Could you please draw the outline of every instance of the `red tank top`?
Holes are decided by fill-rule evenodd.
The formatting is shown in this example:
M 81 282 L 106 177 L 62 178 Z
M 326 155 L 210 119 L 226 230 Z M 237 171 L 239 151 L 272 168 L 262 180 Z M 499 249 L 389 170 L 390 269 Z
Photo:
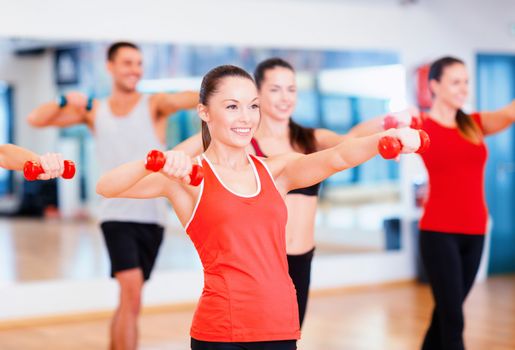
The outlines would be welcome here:
M 190 334 L 196 340 L 223 342 L 249 342 L 299 339 L 300 331 L 296 292 L 288 271 L 286 255 L 285 230 L 287 211 L 283 198 L 277 190 L 274 181 L 265 165 L 257 158 L 249 155 L 249 162 L 253 168 L 258 186 L 257 194 L 250 196 L 245 196 L 234 193 L 223 184 L 206 157 L 202 161 L 204 177 L 200 196 L 191 220 L 186 226 L 186 230 L 197 250 L 204 269 L 204 288 L 195 312 Z
M 452 233 L 475 234 L 482 234 L 486 233 L 487 211 L 484 189 L 484 174 L 487 155 L 487 150 L 484 143 L 477 145 L 468 141 L 459 133 L 458 129 L 445 127 L 432 120 L 426 115 L 423 122 L 423 128 L 428 134 L 431 140 L 431 145 L 427 151 L 421 155 L 427 169 L 429 180 L 429 194 L 420 223 L 420 229 Z M 480 115 L 476 113 L 471 116 L 477 124 L 481 126 Z

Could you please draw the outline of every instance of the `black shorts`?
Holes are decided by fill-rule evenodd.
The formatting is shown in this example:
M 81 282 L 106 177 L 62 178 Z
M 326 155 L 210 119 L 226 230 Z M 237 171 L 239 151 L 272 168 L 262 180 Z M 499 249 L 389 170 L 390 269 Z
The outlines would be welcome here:
M 293 350 L 297 349 L 296 340 L 271 341 L 251 342 L 215 342 L 201 341 L 191 338 L 191 349 L 194 350 Z
M 164 228 L 157 224 L 153 224 L 129 222 L 108 221 L 102 223 L 101 227 L 108 251 L 111 263 L 111 276 L 114 277 L 116 273 L 125 270 L 135 268 L 141 268 L 146 282 L 149 278 L 152 270 L 164 235 Z

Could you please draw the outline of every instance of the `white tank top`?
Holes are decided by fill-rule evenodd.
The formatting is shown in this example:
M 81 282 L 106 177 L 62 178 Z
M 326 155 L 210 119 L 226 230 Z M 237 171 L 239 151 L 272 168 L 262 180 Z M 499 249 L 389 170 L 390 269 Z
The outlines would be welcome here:
M 112 113 L 107 100 L 100 101 L 95 120 L 95 129 L 96 149 L 101 172 L 104 173 L 124 163 L 145 158 L 146 154 L 153 149 L 163 150 L 164 146 L 158 139 L 152 122 L 148 95 L 142 95 L 135 107 L 126 116 L 116 116 Z M 112 221 L 117 221 L 145 223 L 156 223 L 164 226 L 166 222 L 166 202 L 164 198 L 146 199 L 102 198 L 99 214 L 99 222 Z

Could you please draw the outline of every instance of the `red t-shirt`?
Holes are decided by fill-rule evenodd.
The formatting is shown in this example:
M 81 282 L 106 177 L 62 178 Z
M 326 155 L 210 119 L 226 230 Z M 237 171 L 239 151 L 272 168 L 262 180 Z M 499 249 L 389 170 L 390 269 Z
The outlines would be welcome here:
M 423 128 L 429 135 L 431 144 L 427 151 L 421 155 L 427 169 L 429 177 L 429 193 L 422 218 L 420 222 L 420 228 L 424 230 L 437 231 L 451 233 L 474 234 L 482 234 L 486 233 L 487 215 L 487 209 L 484 190 L 484 175 L 487 152 L 485 144 L 474 144 L 465 139 L 459 132 L 457 128 L 444 127 L 425 115 L 423 119 Z M 480 115 L 476 113 L 471 115 L 475 122 L 481 127 Z
M 277 190 L 274 181 L 264 163 L 254 156 L 249 156 L 249 161 L 253 168 L 259 188 L 254 196 L 243 196 L 230 191 L 221 181 L 207 159 L 203 158 L 204 178 L 200 198 L 190 223 L 186 225 L 186 230 L 197 250 L 204 268 L 204 288 L 195 313 L 190 333 L 193 338 L 204 341 L 225 342 L 249 342 L 300 339 L 300 328 L 295 288 L 289 275 L 286 254 L 285 229 L 287 218 L 287 211 L 283 198 Z

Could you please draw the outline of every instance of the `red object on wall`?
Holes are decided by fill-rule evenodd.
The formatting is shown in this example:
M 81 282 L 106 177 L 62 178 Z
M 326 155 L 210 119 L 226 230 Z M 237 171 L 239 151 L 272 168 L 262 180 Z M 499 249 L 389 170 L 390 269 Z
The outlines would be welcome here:
M 416 75 L 417 81 L 416 88 L 417 104 L 420 109 L 429 109 L 432 104 L 432 98 L 431 93 L 429 87 L 429 83 L 428 81 L 430 65 L 426 63 L 425 65 L 419 66 L 416 70 Z

